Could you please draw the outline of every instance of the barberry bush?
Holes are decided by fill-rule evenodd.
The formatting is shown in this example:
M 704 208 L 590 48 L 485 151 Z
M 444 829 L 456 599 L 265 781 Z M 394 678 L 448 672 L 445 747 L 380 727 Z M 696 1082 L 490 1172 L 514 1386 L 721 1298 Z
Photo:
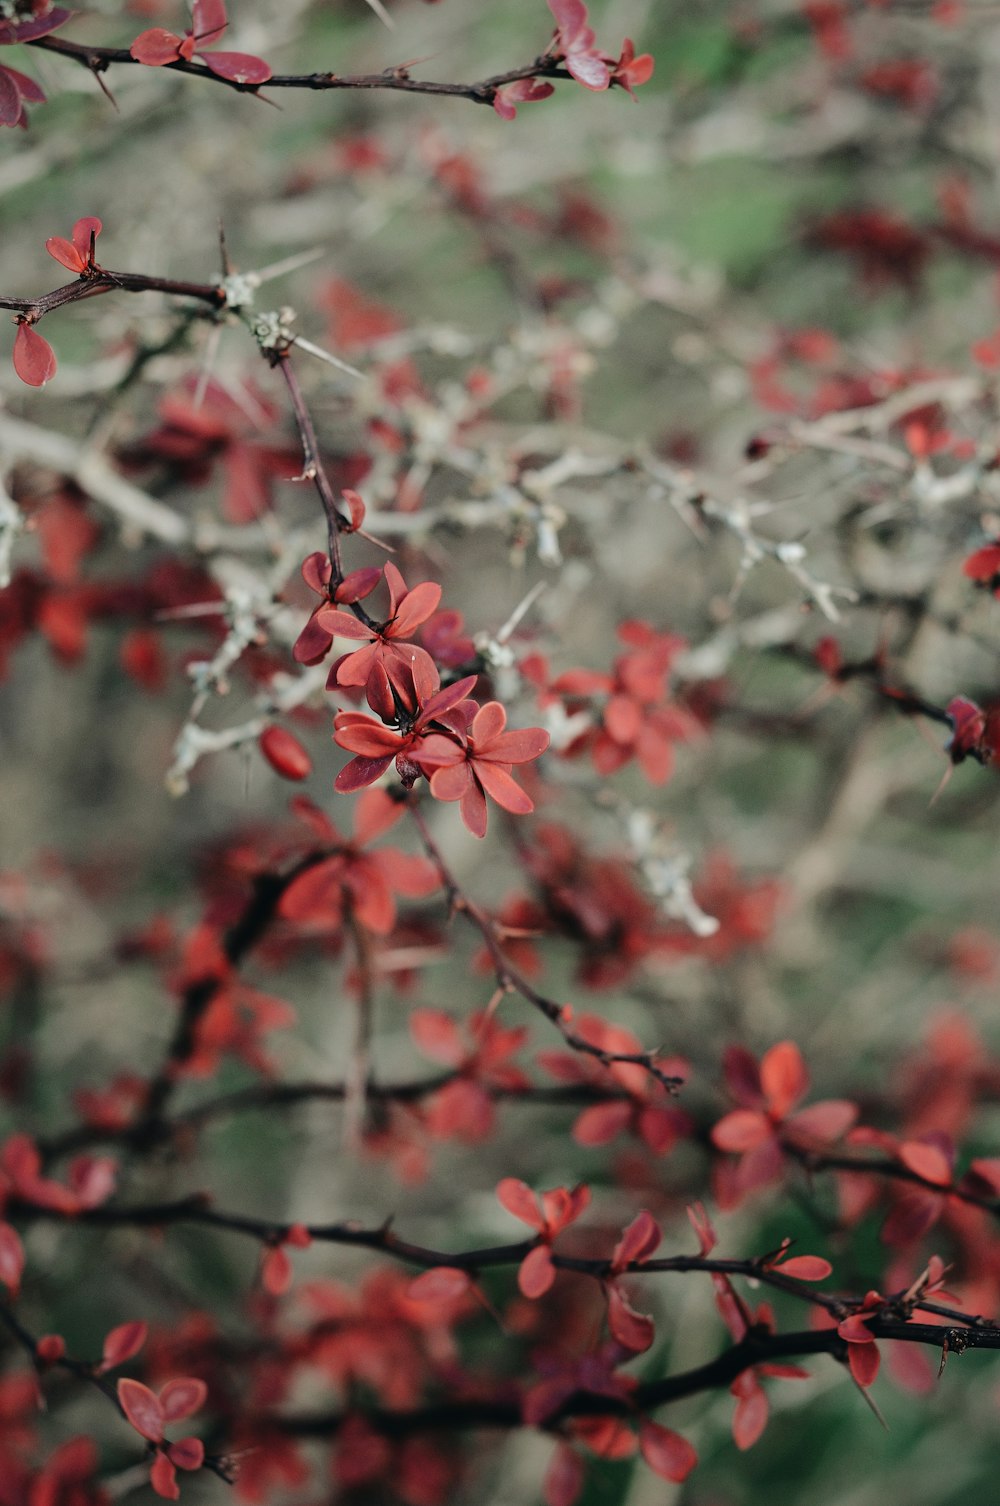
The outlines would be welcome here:
M 993 1500 L 1000 1344 L 1000 1196 L 996 766 L 1000 758 L 1000 345 L 996 14 L 960 0 L 717 5 L 585 0 L 135 0 L 72 11 L 45 0 L 0 0 L 3 370 L 0 399 L 0 1506 L 106 1506 L 123 1498 L 292 1506 L 713 1503 Z

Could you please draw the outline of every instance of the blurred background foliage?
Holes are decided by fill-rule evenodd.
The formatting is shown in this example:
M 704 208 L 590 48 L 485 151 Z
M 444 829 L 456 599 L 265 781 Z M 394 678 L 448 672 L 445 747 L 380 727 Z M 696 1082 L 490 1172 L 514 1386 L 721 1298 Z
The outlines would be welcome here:
M 29 294 L 56 284 L 42 245 L 86 213 L 102 217 L 107 264 L 201 281 L 216 274 L 220 220 L 235 264 L 252 269 L 317 246 L 319 259 L 276 285 L 308 336 L 326 343 L 329 280 L 342 278 L 409 327 L 448 327 L 469 339 L 470 360 L 532 316 L 518 288 L 546 278 L 559 318 L 582 318 L 611 268 L 643 275 L 665 290 L 597 338 L 574 429 L 640 442 L 724 476 L 766 421 L 751 374 L 778 330 L 826 329 L 869 371 L 968 365 L 968 347 L 996 322 L 992 260 L 937 244 L 872 268 L 816 245 L 817 221 L 865 205 L 920 227 L 940 220 L 941 194 L 958 179 L 995 215 L 999 35 L 990 6 L 969 4 L 953 19 L 921 3 L 847 6 L 861 60 L 836 71 L 799 5 L 679 0 L 592 0 L 592 22 L 609 51 L 627 34 L 658 64 L 638 103 L 566 85 L 509 124 L 466 102 L 374 93 L 274 93 L 271 105 L 153 69 L 110 71 L 117 112 L 80 68 L 36 52 L 29 61 L 50 97 L 0 157 L 3 291 Z M 818 736 L 777 742 L 725 729 L 681 755 L 678 775 L 652 802 L 696 855 L 724 845 L 750 878 L 786 877 L 803 845 L 821 841 L 838 782 L 863 737 L 883 786 L 831 883 L 762 950 L 650 971 L 592 1007 L 693 1059 L 692 1102 L 722 1111 L 712 1084 L 722 1046 L 736 1037 L 757 1048 L 791 1034 L 812 1064 L 817 1094 L 882 1091 L 946 999 L 960 1003 L 995 1044 L 995 973 L 962 976 L 949 968 L 948 937 L 971 923 L 994 933 L 998 870 L 993 779 L 964 768 L 939 804 L 928 807 L 942 764 L 909 722 L 881 720 L 871 729 L 848 695 L 817 713 Z M 83 666 L 59 667 L 38 639 L 20 646 L 0 696 L 1 863 L 41 886 L 60 943 L 55 981 L 8 1013 L 9 1040 L 29 1029 L 46 1068 L 0 1123 L 65 1124 L 69 1090 L 148 1056 L 165 1031 L 163 986 L 151 969 L 108 962 L 119 933 L 161 911 L 196 919 L 191 866 L 211 873 L 221 845 L 282 818 L 288 795 L 256 759 L 225 753 L 207 765 L 180 803 L 160 791 L 172 739 L 187 709 L 183 631 L 172 638 L 174 671 L 162 696 L 143 697 L 121 676 L 115 628 L 94 626 Z M 986 1354 L 952 1360 L 941 1382 L 920 1398 L 879 1382 L 884 1431 L 833 1362 L 816 1363 L 810 1382 L 771 1385 L 773 1423 L 746 1457 L 731 1444 L 729 1395 L 699 1397 L 670 1411 L 703 1460 L 685 1487 L 673 1488 L 631 1463 L 594 1463 L 582 1506 L 743 1506 L 810 1501 L 810 1506 L 965 1506 L 994 1499 L 998 1373 Z M 594 1186 L 608 1229 L 630 1216 L 629 1165 L 573 1143 L 563 1110 L 508 1111 L 488 1146 L 437 1148 L 428 1183 L 401 1190 L 385 1166 L 344 1156 L 335 1114 L 317 1104 L 288 1117 L 251 1116 L 211 1129 L 190 1161 L 161 1167 L 162 1191 L 224 1186 L 226 1205 L 312 1220 L 397 1213 L 407 1233 L 459 1247 L 511 1232 L 491 1193 L 498 1175 Z M 558 668 L 611 661 L 613 623 L 628 612 L 702 643 L 718 625 L 738 558 L 724 541 L 706 551 L 675 516 L 636 502 L 616 480 L 600 498 L 615 522 L 570 521 L 564 543 L 571 583 L 554 583 L 540 642 Z M 478 80 L 544 50 L 551 24 L 542 0 L 395 3 L 390 34 L 360 0 L 231 0 L 232 45 L 263 54 L 277 71 L 377 72 L 409 58 L 421 76 Z M 165 1322 L 188 1295 L 234 1323 L 253 1273 L 252 1251 L 179 1229 L 152 1262 L 142 1235 L 37 1230 L 50 1264 L 34 1300 L 53 1299 L 51 1326 L 84 1352 L 122 1315 L 123 1294 L 97 1279 L 109 1245 L 136 1306 L 158 1303 Z M 5 411 L 75 435 L 104 425 L 122 448 L 153 425 L 158 396 L 203 357 L 203 327 L 115 406 L 87 392 L 87 372 L 120 349 L 168 337 L 173 321 L 162 298 L 85 303 L 45 325 L 60 355 L 61 377 L 41 396 L 0 375 Z M 497 627 L 546 567 L 514 558 L 501 536 L 455 534 L 409 556 L 415 571 L 439 572 L 471 630 Z M 757 1252 L 792 1234 L 863 1287 L 880 1281 L 885 1255 L 870 1227 L 827 1239 L 828 1187 L 723 1219 L 725 1253 Z M 260 985 L 294 1000 L 301 1022 L 275 1050 L 289 1075 L 336 1076 L 346 1043 L 341 960 L 320 954 L 287 970 L 260 963 Z M 706 1284 L 685 1276 L 661 1283 L 657 1345 L 631 1369 L 648 1377 L 696 1363 L 723 1342 Z M 489 982 L 471 975 L 469 942 L 384 1007 L 378 1050 L 387 1076 L 415 1068 L 405 1004 L 480 1008 Z M 528 1433 L 491 1445 L 456 1499 L 506 1506 L 534 1503 L 550 1445 Z M 853 483 L 806 464 L 780 502 L 779 520 L 827 561 L 838 558 L 823 527 Z M 748 703 L 794 712 L 815 688 L 816 677 L 780 659 L 746 652 L 730 671 Z M 180 5 L 92 3 L 67 35 L 124 46 L 142 25 L 178 25 Z M 928 63 L 935 87 L 914 106 L 859 86 L 862 64 L 901 54 Z M 984 682 L 996 657 L 937 640 L 923 653 L 929 679 L 951 685 L 966 667 Z M 320 374 L 311 395 L 323 439 L 345 454 L 353 436 L 344 402 Z M 499 899 L 513 877 L 495 849 L 481 854 L 448 837 L 478 892 Z M 698 1153 L 684 1148 L 654 1168 L 666 1213 L 680 1214 Z M 109 576 L 144 569 L 157 552 L 108 535 L 87 567 Z M 762 568 L 739 601 L 746 614 L 795 601 L 783 573 Z M 326 717 L 316 720 L 314 796 L 346 825 L 329 794 L 333 764 Z M 323 1247 L 296 1259 L 302 1275 L 359 1272 L 366 1262 Z M 245 373 L 255 358 L 242 331 L 225 332 L 217 370 Z M 252 376 L 279 413 L 267 434 L 294 443 L 277 381 L 262 368 Z M 858 653 L 871 652 L 880 614 L 858 610 L 843 633 Z M 303 525 L 315 503 L 300 487 L 280 486 L 281 518 Z M 579 792 L 596 841 L 615 846 L 619 821 Z M 496 1363 L 503 1346 L 487 1324 L 467 1336 L 467 1357 Z M 590 1003 L 556 948 L 549 991 Z M 202 1476 L 184 1487 L 192 1506 L 229 1499 L 221 1483 Z M 523 391 L 499 417 L 527 428 L 543 415 Z M 210 513 L 218 498 L 210 486 L 170 503 Z M 429 381 L 463 365 L 433 353 L 419 359 Z M 975 1129 L 985 1153 L 996 1143 L 997 1113 L 985 1112 Z M 670 1247 L 691 1247 L 682 1221 L 671 1224 Z M 234 1065 L 218 1086 L 247 1080 Z

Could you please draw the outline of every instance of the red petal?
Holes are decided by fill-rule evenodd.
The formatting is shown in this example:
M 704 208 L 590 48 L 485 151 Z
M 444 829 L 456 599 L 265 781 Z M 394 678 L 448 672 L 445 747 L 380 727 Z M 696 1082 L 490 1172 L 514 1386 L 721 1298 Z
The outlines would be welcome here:
M 216 75 L 241 84 L 258 86 L 268 81 L 272 76 L 272 69 L 264 60 L 252 55 L 236 52 L 211 52 L 205 53 L 199 51 L 198 56 L 207 67 Z
M 42 386 L 53 377 L 56 371 L 56 358 L 51 346 L 32 326 L 26 323 L 19 323 L 13 349 L 13 362 L 16 373 L 26 384 L 38 387 Z
M 663 1478 L 676 1483 L 681 1483 L 697 1464 L 697 1453 L 691 1444 L 679 1434 L 648 1420 L 640 1422 L 639 1436 L 640 1452 L 651 1469 Z
M 117 1382 L 117 1395 L 125 1416 L 136 1431 L 151 1442 L 159 1442 L 163 1437 L 165 1414 L 160 1401 L 150 1389 L 141 1383 L 129 1378 L 123 1378 Z
M 129 50 L 134 60 L 148 66 L 162 66 L 178 61 L 181 56 L 180 50 L 182 38 L 162 28 L 154 28 L 141 33 L 133 42 Z

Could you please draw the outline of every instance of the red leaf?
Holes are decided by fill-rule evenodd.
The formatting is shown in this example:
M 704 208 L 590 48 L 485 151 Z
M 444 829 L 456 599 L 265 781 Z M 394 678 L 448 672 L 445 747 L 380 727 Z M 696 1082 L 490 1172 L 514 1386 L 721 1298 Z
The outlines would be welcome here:
M 45 243 L 45 248 L 50 255 L 60 263 L 72 271 L 78 273 L 83 271 L 87 264 L 86 259 L 71 242 L 62 237 L 49 237 Z
M 0 1282 L 7 1286 L 11 1296 L 16 1296 L 25 1264 L 25 1256 L 22 1244 L 16 1230 L 7 1222 L 0 1222 Z
M 150 1441 L 156 1443 L 162 1440 L 166 1418 L 160 1399 L 144 1384 L 129 1378 L 122 1378 L 117 1383 L 118 1398 L 127 1419 L 137 1432 Z
M 225 0 L 194 0 L 192 11 L 192 21 L 195 38 L 201 45 L 208 45 L 220 39 L 228 24 Z
M 503 1207 L 516 1218 L 534 1228 L 541 1231 L 544 1227 L 544 1220 L 539 1208 L 536 1197 L 526 1183 L 517 1178 L 504 1178 L 498 1184 L 496 1190 L 497 1197 Z
M 279 1246 L 266 1251 L 261 1264 L 261 1282 L 265 1290 L 272 1296 L 282 1296 L 292 1284 L 293 1270 L 291 1261 L 286 1251 Z
M 737 1399 L 732 1428 L 734 1441 L 739 1449 L 745 1451 L 756 1443 L 764 1431 L 767 1423 L 769 1410 L 767 1396 L 752 1372 L 748 1371 L 735 1380 L 731 1388 Z
M 642 1209 L 626 1228 L 613 1254 L 613 1264 L 616 1269 L 621 1269 L 629 1263 L 645 1261 L 653 1254 L 661 1242 L 662 1234 L 655 1220 L 648 1210 Z
M 133 42 L 129 50 L 134 60 L 147 66 L 163 66 L 178 61 L 182 55 L 180 50 L 182 38 L 162 28 L 154 28 L 143 32 Z
M 771 1110 L 779 1118 L 783 1118 L 807 1091 L 809 1079 L 799 1048 L 792 1041 L 783 1041 L 767 1051 L 761 1061 L 760 1071 L 762 1088 Z
M 410 1018 L 410 1031 L 412 1039 L 420 1051 L 429 1058 L 450 1066 L 458 1066 L 467 1054 L 456 1024 L 452 1018 L 441 1011 L 429 1008 L 419 1008 L 412 1011 Z
M 16 126 L 21 118 L 23 107 L 21 90 L 12 72 L 6 68 L 0 66 L 0 126 Z
M 639 1436 L 640 1450 L 645 1461 L 654 1472 L 671 1482 L 682 1483 L 697 1464 L 697 1453 L 691 1444 L 679 1434 L 648 1420 L 644 1420 L 640 1425 Z
M 204 1462 L 205 1453 L 204 1446 L 201 1440 L 193 1437 L 187 1437 L 167 1446 L 165 1451 L 170 1460 L 175 1466 L 187 1470 L 198 1470 Z
M 828 1261 L 820 1257 L 803 1255 L 793 1257 L 781 1263 L 778 1268 L 782 1274 L 787 1274 L 801 1280 L 812 1281 L 823 1281 L 832 1273 L 832 1266 Z
M 579 1144 L 585 1146 L 601 1146 L 609 1143 L 625 1130 L 631 1122 L 633 1111 L 632 1102 L 624 1101 L 591 1105 L 580 1114 L 573 1127 L 573 1138 Z
M 168 1382 L 159 1392 L 165 1421 L 170 1422 L 178 1421 L 195 1413 L 203 1406 L 207 1395 L 207 1386 L 201 1379 L 185 1377 Z
M 549 1290 L 555 1279 L 555 1271 L 548 1246 L 543 1244 L 535 1247 L 522 1261 L 518 1275 L 518 1286 L 524 1296 L 530 1299 L 536 1299 Z
M 252 55 L 235 52 L 217 52 L 203 53 L 199 52 L 198 56 L 214 74 L 237 83 L 258 86 L 270 79 L 272 75 L 271 67 L 263 60 Z
M 952 1179 L 952 1169 L 949 1159 L 939 1146 L 918 1141 L 905 1141 L 899 1148 L 899 1158 L 907 1168 L 925 1180 L 936 1185 L 949 1186 Z
M 743 1153 L 770 1139 L 772 1135 L 771 1126 L 764 1115 L 753 1110 L 737 1109 L 724 1116 L 711 1130 L 711 1139 L 717 1148 L 728 1152 Z
M 566 1444 L 560 1443 L 555 1450 L 544 1477 L 542 1493 L 545 1506 L 574 1506 L 583 1486 L 585 1470 L 583 1460 L 577 1452 Z
M 175 1467 L 164 1453 L 157 1453 L 151 1469 L 150 1482 L 155 1493 L 164 1498 L 174 1500 L 179 1499 L 180 1491 L 176 1481 Z
M 119 1366 L 135 1355 L 144 1345 L 148 1331 L 146 1322 L 133 1321 L 121 1325 L 110 1331 L 104 1340 L 100 1370 L 105 1371 Z
M 13 351 L 13 362 L 16 373 L 26 384 L 41 387 L 54 376 L 56 369 L 56 357 L 50 345 L 30 324 L 23 322 L 18 325 Z
M 448 1302 L 464 1296 L 472 1286 L 472 1281 L 467 1272 L 455 1268 L 440 1266 L 425 1271 L 409 1285 L 408 1294 L 411 1299 L 423 1302 Z
M 848 1360 L 851 1372 L 855 1380 L 861 1387 L 866 1388 L 872 1385 L 878 1373 L 880 1362 L 879 1350 L 875 1343 L 868 1344 L 851 1344 L 848 1350 Z
M 610 1283 L 607 1290 L 608 1306 L 608 1323 L 611 1334 L 623 1347 L 634 1353 L 643 1353 L 651 1347 L 655 1337 L 654 1323 L 651 1318 L 634 1310 L 616 1284 Z

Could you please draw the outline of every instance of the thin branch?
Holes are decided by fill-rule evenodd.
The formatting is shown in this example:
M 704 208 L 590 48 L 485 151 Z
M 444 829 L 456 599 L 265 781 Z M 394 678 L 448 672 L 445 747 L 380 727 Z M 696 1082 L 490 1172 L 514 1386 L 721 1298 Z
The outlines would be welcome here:
M 222 86 L 241 94 L 259 94 L 261 89 L 289 89 L 321 92 L 351 90 L 358 91 L 390 91 L 462 99 L 491 107 L 499 89 L 507 84 L 530 78 L 569 80 L 571 76 L 562 63 L 544 53 L 531 62 L 477 82 L 461 84 L 411 78 L 407 65 L 390 68 L 379 74 L 357 75 L 338 75 L 332 72 L 320 72 L 304 75 L 272 75 L 264 85 L 243 83 L 217 74 L 203 64 L 181 59 L 166 65 L 158 71 L 180 73 Z M 96 77 L 114 66 L 142 66 L 127 49 L 89 46 L 49 35 L 26 44 L 59 55 L 81 65 Z

